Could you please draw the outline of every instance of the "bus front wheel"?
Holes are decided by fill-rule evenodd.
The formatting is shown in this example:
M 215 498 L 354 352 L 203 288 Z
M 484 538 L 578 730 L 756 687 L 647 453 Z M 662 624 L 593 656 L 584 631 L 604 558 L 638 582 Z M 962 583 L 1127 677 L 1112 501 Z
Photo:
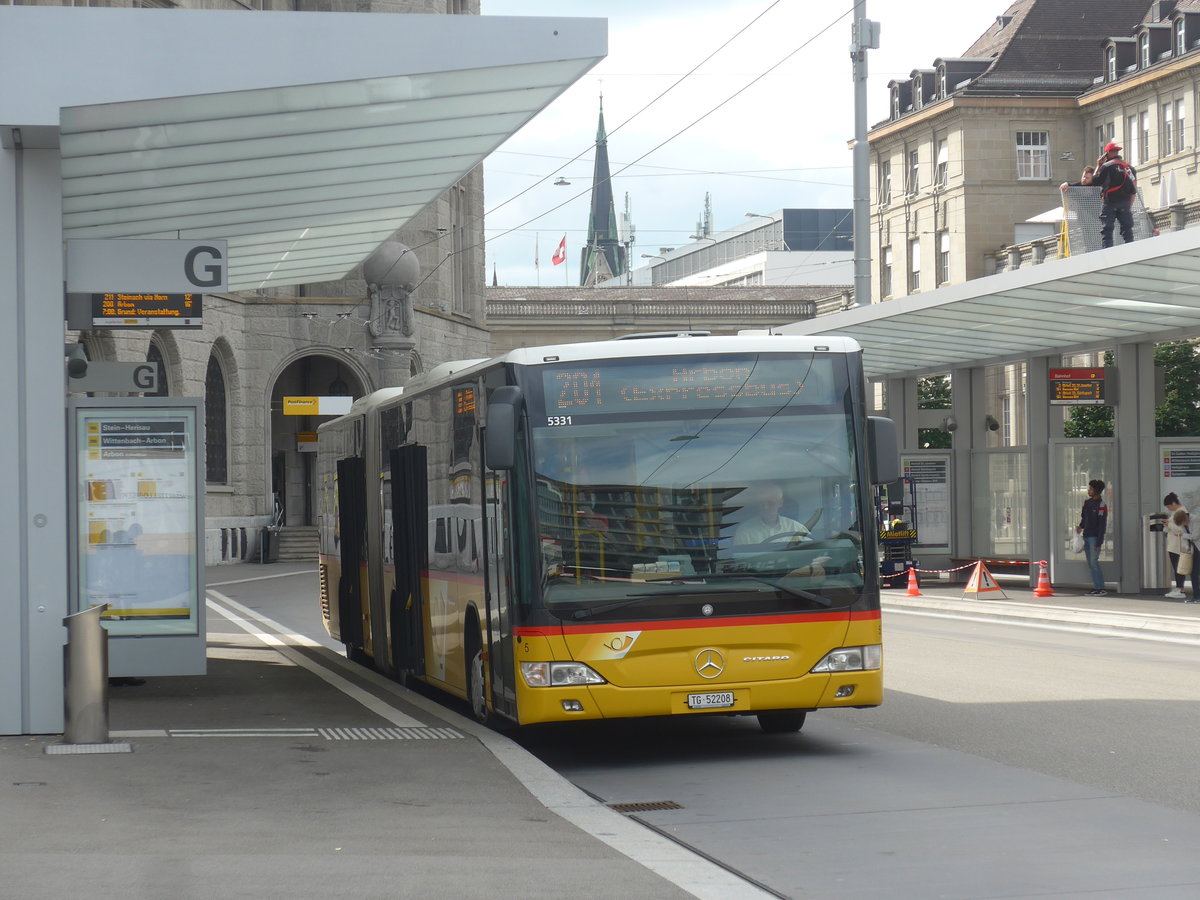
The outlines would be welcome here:
M 760 713 L 757 717 L 761 731 L 768 733 L 792 733 L 800 731 L 806 721 L 806 711 L 792 712 L 782 712 Z
M 487 706 L 483 654 L 482 649 L 476 649 L 470 661 L 468 669 L 468 696 L 473 717 L 479 722 L 486 725 L 490 724 L 490 714 Z

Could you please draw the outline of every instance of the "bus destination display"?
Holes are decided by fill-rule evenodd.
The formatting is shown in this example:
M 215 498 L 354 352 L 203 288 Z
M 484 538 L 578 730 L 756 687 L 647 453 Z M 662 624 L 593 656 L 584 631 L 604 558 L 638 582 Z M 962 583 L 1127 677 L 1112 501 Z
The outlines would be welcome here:
M 202 327 L 202 294 L 194 293 L 115 293 L 92 294 L 92 322 L 94 327 L 158 327 L 197 328 Z
M 649 363 L 635 362 L 623 365 L 582 364 L 544 371 L 543 377 L 546 411 L 552 420 L 577 415 L 756 406 L 778 407 L 799 401 L 805 405 L 834 403 L 832 366 L 829 359 L 788 358 L 782 359 L 749 358 L 727 362 L 690 363 L 686 360 Z M 550 424 L 570 424 L 553 420 Z

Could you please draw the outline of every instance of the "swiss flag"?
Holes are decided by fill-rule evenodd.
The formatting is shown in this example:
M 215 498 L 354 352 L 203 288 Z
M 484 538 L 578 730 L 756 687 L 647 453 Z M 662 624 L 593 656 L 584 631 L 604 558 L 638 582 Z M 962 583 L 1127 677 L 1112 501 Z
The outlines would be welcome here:
M 566 261 L 566 237 L 564 235 L 552 257 L 552 261 L 553 265 L 558 265 Z

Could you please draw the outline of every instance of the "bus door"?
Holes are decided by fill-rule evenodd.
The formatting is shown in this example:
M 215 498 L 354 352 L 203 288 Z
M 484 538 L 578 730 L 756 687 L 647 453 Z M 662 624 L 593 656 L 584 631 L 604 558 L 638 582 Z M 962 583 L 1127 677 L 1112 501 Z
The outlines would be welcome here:
M 512 582 L 510 578 L 511 550 L 509 539 L 508 480 L 509 472 L 484 469 L 485 503 L 483 528 L 484 556 L 486 560 L 487 606 L 484 640 L 489 649 L 488 663 L 490 670 L 493 706 L 498 711 L 516 718 L 515 667 L 511 617 Z
M 395 569 L 395 585 L 389 600 L 389 616 L 393 658 L 397 672 L 425 673 L 424 644 L 422 633 L 424 601 L 422 580 L 428 569 L 428 493 L 426 448 L 421 445 L 409 444 L 390 450 L 391 469 L 393 554 Z
M 338 525 L 340 537 L 340 575 L 337 597 L 341 640 L 349 648 L 365 649 L 364 638 L 364 620 L 363 573 L 360 568 L 366 561 L 366 503 L 365 462 L 362 457 L 348 457 L 337 461 Z

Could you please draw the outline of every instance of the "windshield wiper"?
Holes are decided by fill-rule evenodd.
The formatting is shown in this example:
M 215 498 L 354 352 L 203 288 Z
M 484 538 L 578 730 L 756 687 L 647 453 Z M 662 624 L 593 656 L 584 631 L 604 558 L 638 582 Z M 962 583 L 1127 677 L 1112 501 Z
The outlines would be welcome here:
M 832 608 L 834 601 L 822 595 L 781 584 L 779 582 L 748 574 L 732 573 L 712 577 L 736 581 L 749 581 L 761 584 L 792 597 L 803 599 L 822 604 Z

